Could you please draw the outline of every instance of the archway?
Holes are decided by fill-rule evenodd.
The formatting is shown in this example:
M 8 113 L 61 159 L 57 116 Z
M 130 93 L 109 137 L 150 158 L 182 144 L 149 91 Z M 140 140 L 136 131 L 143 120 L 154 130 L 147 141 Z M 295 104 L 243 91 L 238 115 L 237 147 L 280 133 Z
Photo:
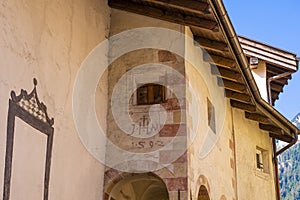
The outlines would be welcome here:
M 152 174 L 146 173 L 148 174 L 131 174 L 127 176 L 126 176 L 113 186 L 109 194 L 108 200 L 168 200 L 169 198 L 167 189 L 165 183 L 158 177 L 153 174 Z
M 208 192 L 205 186 L 201 185 L 199 189 L 198 198 L 198 200 L 210 200 Z

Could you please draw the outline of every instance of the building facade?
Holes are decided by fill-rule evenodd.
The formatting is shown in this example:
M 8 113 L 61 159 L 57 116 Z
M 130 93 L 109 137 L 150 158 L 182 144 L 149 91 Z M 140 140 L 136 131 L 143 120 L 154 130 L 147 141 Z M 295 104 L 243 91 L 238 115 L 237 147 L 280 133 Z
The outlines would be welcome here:
M 1 4 L 1 14 L 2 33 L 0 38 L 1 50 L 0 96 L 1 102 L 0 133 L 0 185 L 3 189 L 3 200 L 34 199 L 93 199 L 113 200 L 196 199 L 200 200 L 215 199 L 279 199 L 279 191 L 276 158 L 282 151 L 295 143 L 299 130 L 272 107 L 293 72 L 298 70 L 298 62 L 295 54 L 243 37 L 237 37 L 221 0 L 202 0 L 171 1 L 149 0 L 138 1 L 132 0 L 76 1 L 6 1 Z M 276 151 L 275 138 L 287 142 L 288 146 L 281 151 Z

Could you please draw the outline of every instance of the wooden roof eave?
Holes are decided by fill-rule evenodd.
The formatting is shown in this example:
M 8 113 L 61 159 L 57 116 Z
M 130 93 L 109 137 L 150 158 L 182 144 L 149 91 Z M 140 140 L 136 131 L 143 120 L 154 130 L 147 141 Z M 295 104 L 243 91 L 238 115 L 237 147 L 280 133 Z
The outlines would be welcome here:
M 283 78 L 291 79 L 291 74 L 298 70 L 298 59 L 296 58 L 296 54 L 287 51 L 279 48 L 250 39 L 243 36 L 237 36 L 243 50 L 247 57 L 255 57 L 262 60 L 266 62 L 267 66 L 267 77 L 269 82 L 269 78 L 276 77 L 276 76 L 286 74 L 286 71 L 290 73 Z M 277 79 L 273 79 L 272 82 L 276 83 L 274 88 L 274 84 L 271 85 L 271 97 L 269 101 L 271 101 L 274 107 L 275 101 L 279 98 L 279 94 L 283 91 L 283 87 L 287 84 L 287 81 L 281 82 L 275 80 Z
M 287 142 L 291 142 L 298 138 L 294 135 L 300 133 L 299 129 L 265 101 L 261 97 L 257 86 L 253 77 L 242 49 L 237 36 L 234 30 L 228 15 L 222 1 L 218 0 L 210 0 L 211 5 L 217 19 L 220 23 L 220 28 L 226 36 L 227 41 L 229 45 L 230 50 L 232 51 L 236 61 L 241 70 L 241 74 L 244 80 L 247 87 L 251 92 L 249 94 L 254 101 L 255 109 L 251 106 L 240 103 L 235 102 L 231 100 L 231 105 L 238 108 L 248 111 L 248 115 L 246 111 L 246 118 L 254 120 L 259 122 L 261 129 L 269 132 L 270 136 Z M 259 114 L 261 117 L 250 117 L 249 113 Z M 263 122 L 262 119 L 263 116 L 264 119 Z M 267 118 L 270 121 L 266 121 Z
M 200 27 L 208 30 L 217 31 L 218 26 L 216 21 L 212 20 L 207 17 L 202 17 L 210 12 L 210 7 L 208 3 L 201 2 L 190 0 L 181 1 L 177 0 L 171 0 L 167 3 L 162 0 L 138 0 L 140 1 L 134 0 L 107 0 L 110 7 L 151 17 L 183 25 Z M 192 3 L 193 7 L 189 4 L 186 3 Z

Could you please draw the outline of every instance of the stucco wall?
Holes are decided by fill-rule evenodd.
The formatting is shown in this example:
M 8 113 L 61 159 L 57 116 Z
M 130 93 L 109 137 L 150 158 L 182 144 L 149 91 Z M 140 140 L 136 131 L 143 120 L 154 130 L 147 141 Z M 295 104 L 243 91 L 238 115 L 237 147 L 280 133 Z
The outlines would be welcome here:
M 74 125 L 72 111 L 72 94 L 75 77 L 80 65 L 92 49 L 108 36 L 110 17 L 110 11 L 105 0 L 92 0 L 84 1 L 78 0 L 56 1 L 40 1 L 36 0 L 16 1 L 5 1 L 0 2 L 0 22 L 1 26 L 0 43 L 0 103 L 0 187 L 2 196 L 3 181 L 8 103 L 11 90 L 15 90 L 18 95 L 21 89 L 25 89 L 29 92 L 33 87 L 32 80 L 34 76 L 38 81 L 37 91 L 40 99 L 47 106 L 49 115 L 55 119 L 54 128 L 54 138 L 49 193 L 49 199 L 102 199 L 103 165 L 94 159 L 81 144 Z M 20 142 L 16 142 L 14 148 L 16 148 L 16 158 L 13 158 L 13 163 L 19 163 L 13 167 L 13 180 L 17 180 L 18 173 L 23 173 L 19 158 L 32 168 L 26 173 L 35 173 L 40 171 L 40 165 L 31 163 L 30 156 L 26 159 L 28 151 L 20 149 Z M 26 124 L 19 123 L 15 134 L 26 134 L 21 139 L 23 148 L 36 151 L 44 151 L 41 140 L 25 137 L 28 134 L 35 134 Z M 103 81 L 103 90 L 100 105 L 106 105 L 107 98 L 105 90 L 105 81 Z M 21 191 L 18 184 L 14 184 L 12 192 Z M 42 199 L 41 197 L 23 196 L 22 199 Z M 39 189 L 33 188 L 36 192 L 40 192 L 42 184 Z M 29 184 L 35 184 L 34 180 L 30 180 Z M 11 199 L 20 199 L 13 195 Z
M 276 199 L 275 192 L 274 175 L 274 171 L 272 161 L 272 142 L 267 132 L 260 130 L 257 122 L 245 119 L 244 112 L 233 108 L 234 124 L 235 139 L 236 157 L 237 166 L 238 190 L 238 194 L 240 199 Z M 268 152 L 269 173 L 265 173 L 257 170 L 256 165 L 256 151 L 257 147 L 264 149 Z
M 259 60 L 258 65 L 251 69 L 252 73 L 252 74 L 259 89 L 260 94 L 263 99 L 268 102 L 268 98 L 267 83 L 267 71 L 266 62 L 262 60 Z
M 217 85 L 217 78 L 211 74 L 211 67 L 209 63 L 204 62 L 202 57 L 203 51 L 199 46 L 195 46 L 191 39 L 186 39 L 186 77 L 189 83 L 187 90 L 187 111 L 188 137 L 188 157 L 189 195 L 192 195 L 192 199 L 197 199 L 199 194 L 199 189 L 201 185 L 205 186 L 209 193 L 210 199 L 218 199 L 222 198 L 231 199 L 235 198 L 234 181 L 235 181 L 234 166 L 232 166 L 234 157 L 232 149 L 229 144 L 232 139 L 232 135 L 230 106 L 228 102 L 224 97 L 222 93 L 223 89 Z M 214 133 L 208 124 L 208 118 L 207 99 L 209 99 L 215 108 L 216 126 L 216 133 Z M 186 33 L 188 37 L 192 37 L 190 29 L 186 27 Z

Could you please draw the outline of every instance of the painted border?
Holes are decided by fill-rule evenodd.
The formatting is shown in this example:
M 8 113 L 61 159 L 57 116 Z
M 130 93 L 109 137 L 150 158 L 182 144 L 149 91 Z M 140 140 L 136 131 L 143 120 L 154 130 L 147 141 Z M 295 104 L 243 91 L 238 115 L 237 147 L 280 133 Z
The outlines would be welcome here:
M 11 99 L 9 99 L 9 104 L 7 124 L 6 150 L 5 160 L 4 179 L 3 200 L 9 200 L 10 198 L 11 177 L 12 163 L 14 142 L 15 128 L 15 118 L 18 117 L 29 125 L 36 129 L 47 136 L 46 160 L 45 164 L 44 185 L 44 196 L 43 200 L 48 200 L 49 188 L 50 171 L 52 151 L 53 141 L 54 128 L 52 127 L 54 123 L 54 118 L 49 119 L 46 106 L 38 100 L 36 89 L 37 81 L 34 77 L 33 82 L 35 87 L 29 95 L 25 90 L 21 90 L 21 94 L 18 96 L 16 96 L 14 91 L 11 91 Z M 19 103 L 22 99 L 29 102 L 33 97 L 37 105 L 39 111 L 44 114 L 44 120 L 38 118 L 28 111 L 19 105 Z

